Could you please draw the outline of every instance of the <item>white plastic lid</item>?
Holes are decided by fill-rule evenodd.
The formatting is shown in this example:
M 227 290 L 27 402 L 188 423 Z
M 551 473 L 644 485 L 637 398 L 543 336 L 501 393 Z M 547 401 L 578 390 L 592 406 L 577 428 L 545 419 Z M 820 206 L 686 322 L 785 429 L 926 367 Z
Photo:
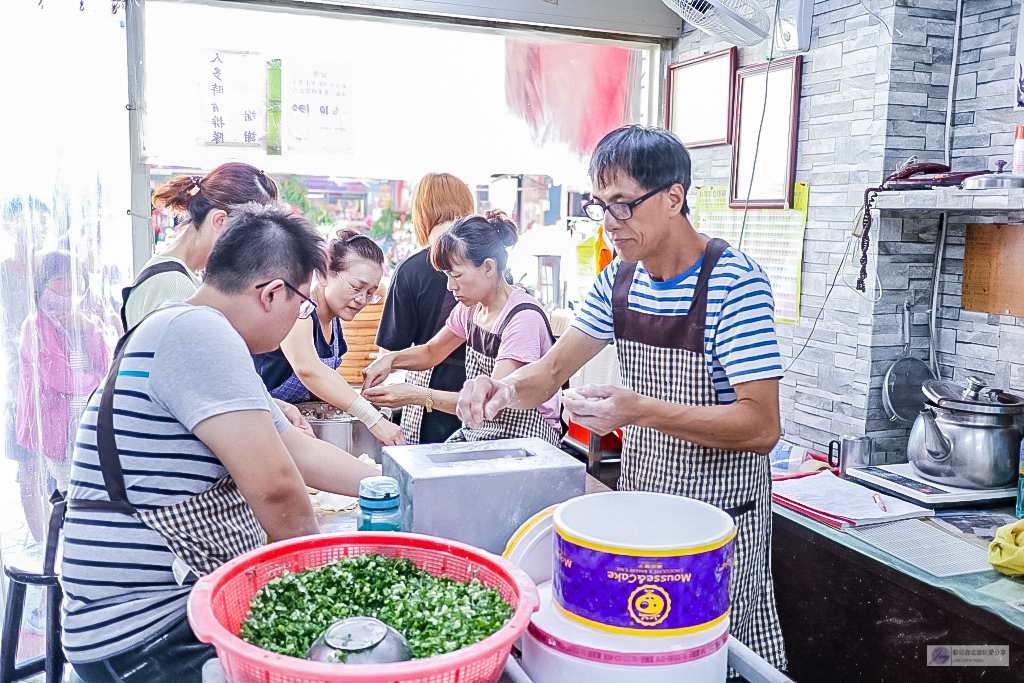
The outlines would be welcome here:
M 722 541 L 732 534 L 735 526 L 732 518 L 721 509 L 694 499 L 667 494 L 647 492 L 607 492 L 587 495 L 569 500 L 557 507 L 553 515 L 555 528 L 569 536 L 591 544 L 640 551 L 668 551 L 702 547 Z

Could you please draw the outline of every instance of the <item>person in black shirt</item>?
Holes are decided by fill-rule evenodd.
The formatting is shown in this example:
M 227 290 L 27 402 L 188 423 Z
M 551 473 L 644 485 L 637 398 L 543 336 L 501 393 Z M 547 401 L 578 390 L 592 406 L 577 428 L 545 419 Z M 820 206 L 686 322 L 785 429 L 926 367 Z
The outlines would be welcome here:
M 376 341 L 382 352 L 401 350 L 426 343 L 441 329 L 457 302 L 447 288 L 446 277 L 432 267 L 428 250 L 455 220 L 474 213 L 473 198 L 468 186 L 451 174 L 429 173 L 420 181 L 413 202 L 413 221 L 418 243 L 426 248 L 404 260 L 395 271 L 388 291 Z M 408 444 L 443 442 L 463 425 L 456 416 L 440 411 L 426 412 L 423 406 L 412 405 L 404 407 L 401 424 L 404 437 Z M 460 391 L 465 381 L 465 345 L 458 348 L 439 365 L 426 371 L 407 373 L 406 382 L 440 391 Z

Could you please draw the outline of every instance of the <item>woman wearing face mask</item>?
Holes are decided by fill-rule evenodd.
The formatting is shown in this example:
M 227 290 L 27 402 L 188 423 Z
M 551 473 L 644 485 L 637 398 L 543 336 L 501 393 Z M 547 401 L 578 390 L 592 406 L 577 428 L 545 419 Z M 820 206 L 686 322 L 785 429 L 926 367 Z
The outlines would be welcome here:
M 347 348 L 342 332 L 341 321 L 351 321 L 365 306 L 381 301 L 376 291 L 383 273 L 384 256 L 379 246 L 370 238 L 351 230 L 344 230 L 327 247 L 328 272 L 326 279 L 315 283 L 295 325 L 278 350 L 253 356 L 256 369 L 274 398 L 289 403 L 308 401 L 312 394 L 360 419 L 377 439 L 386 445 L 404 444 L 401 428 L 387 419 L 364 398 L 358 395 L 336 371 Z
M 375 388 L 395 369 L 423 370 L 437 365 L 462 343 L 466 342 L 466 378 L 470 379 L 484 374 L 499 380 L 526 364 L 538 361 L 554 342 L 546 316 L 537 301 L 521 290 L 513 288 L 506 277 L 507 249 L 514 245 L 518 236 L 516 225 L 499 212 L 490 212 L 485 216 L 473 216 L 459 220 L 439 238 L 431 250 L 431 259 L 435 268 L 446 275 L 449 289 L 459 303 L 450 315 L 444 328 L 425 344 L 382 355 L 365 370 L 364 397 L 377 404 L 392 407 L 413 405 L 454 414 L 459 392 L 438 392 L 428 388 L 406 384 Z M 506 410 L 477 430 L 464 426 L 449 439 L 473 441 L 523 437 L 540 437 L 556 445 L 561 437 L 556 396 L 537 408 L 526 410 Z
M 67 491 L 71 464 L 70 455 L 74 445 L 73 438 L 89 398 L 107 371 L 108 352 L 99 320 L 75 305 L 72 261 L 68 251 L 58 250 L 45 254 L 37 271 L 34 284 L 37 312 L 26 319 L 22 329 L 20 348 L 20 373 L 16 430 L 18 444 L 42 457 L 60 490 Z
M 149 313 L 168 301 L 186 301 L 194 295 L 201 283 L 198 273 L 205 268 L 207 258 L 224 226 L 230 206 L 251 202 L 266 204 L 277 202 L 278 192 L 275 182 L 258 169 L 248 164 L 234 162 L 220 165 L 205 176 L 176 176 L 155 192 L 153 202 L 155 206 L 168 208 L 180 217 L 179 236 L 171 248 L 147 262 L 131 287 L 125 288 L 123 293 L 122 322 L 127 332 Z

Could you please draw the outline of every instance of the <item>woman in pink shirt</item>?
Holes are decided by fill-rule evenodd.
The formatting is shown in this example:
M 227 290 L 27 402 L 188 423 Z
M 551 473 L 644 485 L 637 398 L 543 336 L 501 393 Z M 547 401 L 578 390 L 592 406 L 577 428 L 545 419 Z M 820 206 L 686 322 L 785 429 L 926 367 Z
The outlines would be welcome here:
M 500 212 L 489 212 L 485 217 L 473 216 L 457 221 L 431 248 L 431 264 L 447 276 L 447 286 L 458 302 L 443 328 L 426 344 L 384 354 L 366 369 L 362 395 L 374 404 L 392 407 L 419 405 L 430 411 L 436 409 L 455 415 L 458 392 L 438 392 L 429 388 L 403 384 L 375 388 L 394 370 L 425 370 L 435 366 L 466 341 L 466 379 L 486 374 L 498 380 L 523 366 L 540 359 L 554 343 L 546 316 L 537 301 L 521 290 L 512 287 L 506 275 L 507 250 L 517 242 L 518 228 Z M 507 409 L 478 429 L 462 428 L 448 440 L 473 441 L 537 436 L 557 445 L 561 436 L 557 395 L 538 408 L 522 410 Z
M 71 464 L 70 454 L 74 447 L 73 438 L 89 398 L 105 374 L 108 364 L 107 350 L 100 321 L 74 304 L 74 271 L 68 251 L 56 250 L 45 255 L 36 274 L 35 293 L 38 312 L 28 317 L 23 325 L 20 347 L 20 374 L 16 428 L 17 442 L 29 451 L 41 456 L 61 491 L 67 490 Z

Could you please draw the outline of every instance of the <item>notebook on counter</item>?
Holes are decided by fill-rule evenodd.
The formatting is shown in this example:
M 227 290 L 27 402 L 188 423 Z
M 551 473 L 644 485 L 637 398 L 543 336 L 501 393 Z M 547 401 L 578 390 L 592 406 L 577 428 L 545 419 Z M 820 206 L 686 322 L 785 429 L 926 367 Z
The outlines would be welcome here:
M 811 476 L 772 482 L 772 497 L 774 502 L 838 529 L 934 516 L 934 511 L 872 490 L 853 482 L 841 479 L 827 470 Z

